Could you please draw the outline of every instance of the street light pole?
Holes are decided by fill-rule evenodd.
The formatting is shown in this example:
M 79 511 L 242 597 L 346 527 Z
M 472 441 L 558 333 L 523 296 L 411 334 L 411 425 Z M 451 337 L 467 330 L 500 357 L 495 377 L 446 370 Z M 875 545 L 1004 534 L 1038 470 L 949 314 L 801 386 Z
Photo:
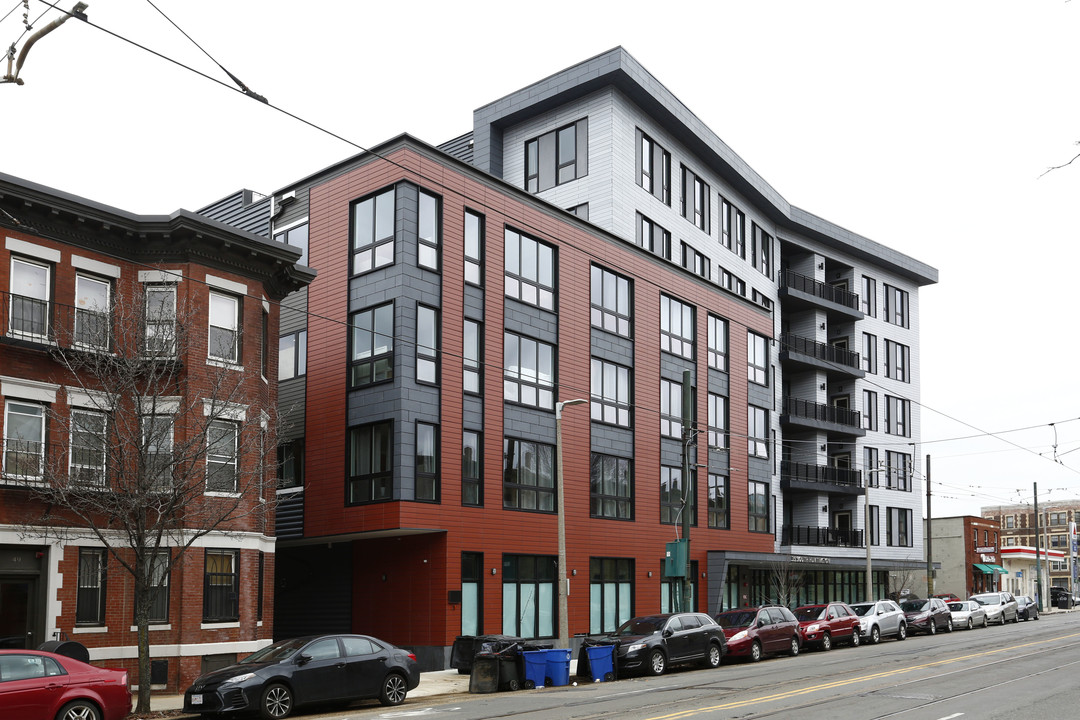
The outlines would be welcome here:
M 564 486 L 562 440 L 562 411 L 564 407 L 589 402 L 585 399 L 574 399 L 556 403 L 555 408 L 556 430 L 556 480 L 558 543 L 558 579 L 559 648 L 569 648 L 568 609 L 568 586 L 569 580 L 567 566 L 566 547 Z

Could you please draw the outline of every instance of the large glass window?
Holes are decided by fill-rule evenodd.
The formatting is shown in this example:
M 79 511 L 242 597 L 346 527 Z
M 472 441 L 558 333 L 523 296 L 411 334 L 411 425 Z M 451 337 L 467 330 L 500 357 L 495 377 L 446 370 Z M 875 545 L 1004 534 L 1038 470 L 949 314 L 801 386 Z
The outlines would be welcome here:
M 416 382 L 434 384 L 438 382 L 439 376 L 438 350 L 439 346 L 439 310 L 418 304 L 417 310 Z
M 864 430 L 878 431 L 878 407 L 877 394 L 875 391 L 863 390 L 863 404 L 862 411 L 863 421 L 862 426 Z
M 221 420 L 210 421 L 207 431 L 207 457 L 206 486 L 208 492 L 234 493 L 238 491 L 238 454 L 239 426 L 236 422 Z
M 416 422 L 415 485 L 416 500 L 439 501 L 439 462 L 438 455 L 439 443 L 437 426 L 429 423 Z
M 631 299 L 631 280 L 594 264 L 591 268 L 591 322 L 592 326 L 626 337 L 631 337 L 632 304 Z
M 682 216 L 706 233 L 710 233 L 710 189 L 708 184 L 686 166 L 682 166 L 682 198 L 681 208 Z
M 4 458 L 3 471 L 5 476 L 27 479 L 36 479 L 42 477 L 45 446 L 45 408 L 40 405 L 8 400 L 5 405 L 4 448 Z
M 633 593 L 634 560 L 624 558 L 590 558 L 590 634 L 595 634 L 612 632 L 624 622 L 633 617 L 632 599 Z
M 708 527 L 718 529 L 729 529 L 729 481 L 726 476 L 710 473 L 708 477 Z
M 419 194 L 418 243 L 418 265 L 435 271 L 439 271 L 439 252 L 441 233 L 441 206 L 440 199 L 421 190 Z
M 481 393 L 482 373 L 482 364 L 483 333 L 482 324 L 474 320 L 467 319 L 463 320 L 463 390 L 468 393 L 477 394 Z
M 588 168 L 587 158 L 588 152 L 588 122 L 586 117 L 576 122 L 546 133 L 525 143 L 525 188 L 530 192 L 541 192 L 553 187 L 586 175 Z
M 353 388 L 393 380 L 394 310 L 393 302 L 354 313 L 351 317 L 351 329 L 350 384 Z
M 110 346 L 110 321 L 111 285 L 108 281 L 83 275 L 77 275 L 75 290 L 75 342 L 78 347 L 86 349 L 107 350 Z
M 176 352 L 177 329 L 176 324 L 176 285 L 147 285 L 144 291 L 145 301 L 145 354 L 151 357 L 173 357 Z
M 464 430 L 462 444 L 462 504 L 470 506 L 483 506 L 483 486 L 482 482 L 483 458 L 482 433 L 470 430 Z
M 768 410 L 754 406 L 748 406 L 748 455 L 765 458 L 769 457 L 769 427 Z
M 240 362 L 240 298 L 215 292 L 209 292 L 209 322 L 208 357 L 215 360 L 232 363 Z
M 906 437 L 911 437 L 910 418 L 910 401 L 897 397 L 885 395 L 885 433 Z
M 748 361 L 748 380 L 757 384 L 769 386 L 769 362 L 768 341 L 765 337 L 749 331 L 747 337 Z
M 300 265 L 308 265 L 309 235 L 309 224 L 305 221 L 303 223 L 274 234 L 274 241 L 283 242 L 301 250 L 301 255 L 297 263 Z
M 174 420 L 171 415 L 145 415 L 140 418 L 142 438 L 144 446 L 145 477 L 150 486 L 156 491 L 166 491 L 173 487 L 173 450 Z
M 682 384 L 661 378 L 660 387 L 660 431 L 662 436 L 677 438 L 681 437 L 682 429 Z
M 596 358 L 591 359 L 591 420 L 626 427 L 631 425 L 630 399 L 631 387 L 631 369 Z
M 884 318 L 885 322 L 904 327 L 909 327 L 909 297 L 908 292 L 884 283 L 883 287 L 885 303 L 884 311 Z
M 306 375 L 307 330 L 302 330 L 297 332 L 279 336 L 278 377 L 279 381 L 285 380 Z
M 353 204 L 352 227 L 353 274 L 363 273 L 392 264 L 394 260 L 395 226 L 395 189 L 391 188 L 378 194 Z
M 912 524 L 912 509 L 886 507 L 887 521 L 886 533 L 888 546 L 913 547 Z
M 483 588 L 484 566 L 482 553 L 463 552 L 461 566 L 461 607 L 462 620 L 461 625 L 461 635 L 466 636 L 475 636 L 481 634 L 483 630 L 482 614 L 483 604 Z
M 694 359 L 694 308 L 690 305 L 665 295 L 661 295 L 660 316 L 661 333 L 660 338 L 661 350 L 689 359 Z
M 911 491 L 912 456 L 906 453 L 891 451 L 886 451 L 886 488 L 904 491 Z
M 706 279 L 711 279 L 711 265 L 709 259 L 703 254 L 699 252 L 687 243 L 681 243 L 682 267 Z
M 230 622 L 239 620 L 239 552 L 235 550 L 207 549 L 205 553 L 203 622 Z
M 555 251 L 552 246 L 530 237 L 507 228 L 505 232 L 505 294 L 522 302 L 548 310 L 554 311 L 555 283 Z
M 770 533 L 769 522 L 769 485 L 763 482 L 749 481 L 748 486 L 748 496 L 749 532 Z
M 697 526 L 697 513 L 695 500 L 696 472 L 691 470 L 688 482 L 684 484 L 682 468 L 671 466 L 660 466 L 660 522 L 666 524 L 681 524 L 683 509 L 688 507 L 691 525 Z
M 104 626 L 105 622 L 106 600 L 107 551 L 103 549 L 80 548 L 78 559 L 78 587 L 76 599 L 76 625 Z
M 106 417 L 104 413 L 80 409 L 72 409 L 70 424 L 69 480 L 72 484 L 87 487 L 105 487 L 106 451 Z
M 755 223 L 752 223 L 752 235 L 751 264 L 760 272 L 767 277 L 771 277 L 772 263 L 772 236 Z
M 712 393 L 708 393 L 708 444 L 710 449 L 719 448 L 727 448 L 728 403 L 726 397 Z
M 708 366 L 721 371 L 727 371 L 728 333 L 728 320 L 709 314 L 708 319 Z
M 876 280 L 864 275 L 862 278 L 862 285 L 860 299 L 862 312 L 867 316 L 872 317 L 876 317 L 877 302 L 876 295 Z
M 297 439 L 285 442 L 278 446 L 278 488 L 302 487 L 304 482 L 304 439 Z
M 555 382 L 554 347 L 547 343 L 507 332 L 504 336 L 504 400 L 543 409 L 550 410 L 554 409 L 554 394 L 553 390 Z
M 45 339 L 49 334 L 49 304 L 51 292 L 51 266 L 12 257 L 10 286 L 11 298 L 9 330 L 12 335 L 37 339 Z
M 637 214 L 636 244 L 640 247 L 671 261 L 672 256 L 670 232 L 643 215 Z
M 356 504 L 391 499 L 393 486 L 392 458 L 393 438 L 393 421 L 382 421 L 349 429 L 348 461 L 349 473 L 347 493 L 347 504 Z
M 466 211 L 464 225 L 465 277 L 465 282 L 479 286 L 483 284 L 483 264 L 485 229 L 484 216 L 470 211 Z
M 170 556 L 168 551 L 161 551 L 153 554 L 150 558 L 151 569 L 150 586 L 148 590 L 150 597 L 149 622 L 153 624 L 169 623 L 169 588 L 170 584 L 169 563 Z
M 555 512 L 555 484 L 554 447 L 546 444 L 509 438 L 504 438 L 503 491 L 503 507 L 509 509 Z
M 910 382 L 910 348 L 906 345 L 885 339 L 885 373 L 887 377 L 904 382 Z
M 879 487 L 881 471 L 879 456 L 879 449 L 875 447 L 864 447 L 863 452 L 863 470 L 865 482 L 871 487 Z
M 590 472 L 590 513 L 592 517 L 629 520 L 633 518 L 633 485 L 632 460 L 598 453 L 592 453 Z
M 671 164 L 670 154 L 651 138 L 639 129 L 637 133 L 638 140 L 637 151 L 638 184 L 644 189 L 654 195 L 658 200 L 670 206 Z
M 503 634 L 528 639 L 554 637 L 557 615 L 556 596 L 557 559 L 553 556 L 504 555 L 502 566 L 502 602 Z
M 862 369 L 868 373 L 877 373 L 877 338 L 874 334 L 862 333 L 863 340 Z

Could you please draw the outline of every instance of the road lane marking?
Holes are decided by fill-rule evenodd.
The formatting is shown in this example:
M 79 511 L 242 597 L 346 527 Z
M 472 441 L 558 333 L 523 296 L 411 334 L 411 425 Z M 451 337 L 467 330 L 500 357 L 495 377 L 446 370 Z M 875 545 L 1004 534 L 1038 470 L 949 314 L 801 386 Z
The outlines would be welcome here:
M 953 720 L 964 715 L 965 714 L 959 712 L 939 719 L 940 720 Z

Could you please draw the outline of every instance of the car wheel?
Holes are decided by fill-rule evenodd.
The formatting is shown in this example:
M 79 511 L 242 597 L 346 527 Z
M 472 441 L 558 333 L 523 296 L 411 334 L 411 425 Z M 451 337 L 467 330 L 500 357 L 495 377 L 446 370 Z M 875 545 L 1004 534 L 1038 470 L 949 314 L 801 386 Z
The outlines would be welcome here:
M 851 644 L 852 647 L 858 647 L 861 643 L 861 637 L 860 633 L 858 629 L 853 629 L 852 633 Z
M 973 629 L 973 623 L 970 617 L 967 620 L 966 625 L 966 629 L 970 630 Z
M 1035 611 L 1034 620 L 1039 620 L 1039 614 L 1037 610 Z
M 947 621 L 946 628 L 946 632 L 951 633 L 954 629 L 952 621 L 950 617 Z
M 799 641 L 798 636 L 792 636 L 791 641 L 790 648 L 788 654 L 793 657 L 798 655 L 800 650 L 800 645 Z
M 650 655 L 648 669 L 652 675 L 657 676 L 664 674 L 666 667 L 666 657 L 661 649 L 654 649 Z
M 87 700 L 78 700 L 69 703 L 63 707 L 56 717 L 56 720 L 101 720 L 101 714 L 96 705 Z
M 259 709 L 261 716 L 266 720 L 279 720 L 288 716 L 293 708 L 293 697 L 290 689 L 285 685 L 278 683 L 273 683 L 266 687 L 262 694 Z
M 720 666 L 722 661 L 722 651 L 719 645 L 715 643 L 710 643 L 706 653 L 705 661 L 706 667 L 715 668 Z
M 832 643 L 830 634 L 826 632 L 823 635 L 820 646 L 822 651 L 828 651 L 832 649 Z
M 927 632 L 931 635 L 935 635 L 937 631 L 937 621 L 932 618 Z
M 1014 614 L 1013 622 L 1014 624 L 1018 624 L 1019 622 L 1019 613 L 1015 613 L 1017 614 Z
M 984 615 L 982 622 L 982 626 L 984 629 L 988 627 L 988 620 L 986 616 Z
M 870 631 L 870 644 L 876 644 L 880 642 L 880 630 L 878 626 L 874 625 Z
M 751 661 L 755 662 L 759 662 L 762 658 L 763 654 L 762 648 L 759 642 L 756 639 L 751 646 L 750 657 Z
M 408 688 L 406 678 L 399 673 L 393 671 L 383 680 L 379 699 L 381 703 L 386 706 L 394 706 L 402 704 L 406 697 Z
M 898 629 L 897 636 L 897 641 L 902 641 L 906 639 L 907 635 L 907 629 L 906 624 L 901 624 Z

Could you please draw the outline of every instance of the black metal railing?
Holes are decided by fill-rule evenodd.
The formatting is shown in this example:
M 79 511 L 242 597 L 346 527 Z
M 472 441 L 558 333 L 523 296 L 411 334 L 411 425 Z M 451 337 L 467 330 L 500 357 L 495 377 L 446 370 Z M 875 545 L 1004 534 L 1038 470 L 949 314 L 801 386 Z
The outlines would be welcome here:
M 782 537 L 781 544 L 788 545 L 822 546 L 835 547 L 864 547 L 863 534 L 862 530 L 821 527 L 785 525 L 782 529 Z
M 860 303 L 858 294 L 852 293 L 845 289 L 836 287 L 789 270 L 784 270 L 782 280 L 784 286 L 854 310 L 860 310 Z
M 784 332 L 780 337 L 781 350 L 795 352 L 813 357 L 819 360 L 857 369 L 861 367 L 859 354 L 842 347 L 821 342 Z
M 789 416 L 838 424 L 861 429 L 861 415 L 858 411 L 847 408 L 804 400 L 785 396 L 783 400 L 783 412 Z
M 40 300 L 8 292 L 0 292 L 0 338 L 28 343 L 95 350 L 109 350 L 112 343 L 110 322 L 107 314 L 57 303 L 47 300 Z
M 790 461 L 781 461 L 781 477 L 788 479 L 811 483 L 818 483 L 843 487 L 862 488 L 863 484 L 861 471 L 848 468 L 842 468 L 802 463 Z

